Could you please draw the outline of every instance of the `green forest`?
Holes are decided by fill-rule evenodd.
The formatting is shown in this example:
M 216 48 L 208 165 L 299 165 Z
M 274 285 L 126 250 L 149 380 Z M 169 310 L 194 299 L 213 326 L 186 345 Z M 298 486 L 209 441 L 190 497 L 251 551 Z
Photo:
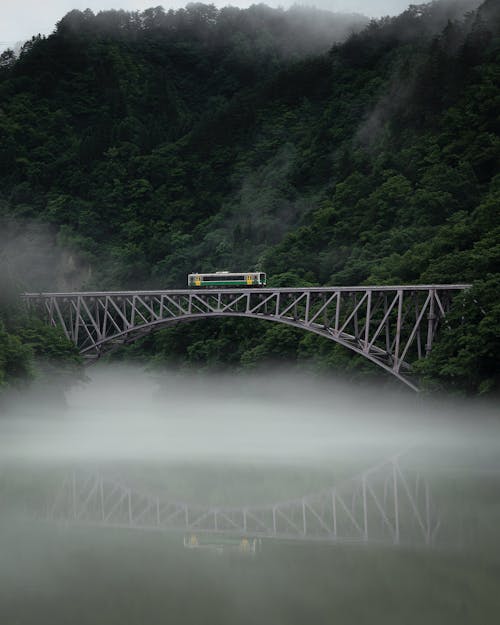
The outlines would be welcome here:
M 473 283 L 473 287 L 459 296 L 431 356 L 416 367 L 427 389 L 470 394 L 498 393 L 500 340 L 500 3 L 496 0 L 439 0 L 410 7 L 399 16 L 374 20 L 300 7 L 284 10 L 255 5 L 247 9 L 196 4 L 174 11 L 157 7 L 142 12 L 74 10 L 62 18 L 50 36 L 35 36 L 16 54 L 9 49 L 0 55 L 0 389 L 49 375 L 70 380 L 82 375 L 78 353 L 59 332 L 30 317 L 20 308 L 18 294 L 24 290 L 63 289 L 183 288 L 189 272 L 265 270 L 270 286 L 448 283 Z M 116 353 L 114 358 L 200 370 L 248 370 L 271 364 L 284 364 L 361 379 L 382 375 L 362 359 L 324 339 L 283 326 L 246 320 L 186 324 L 162 330 Z

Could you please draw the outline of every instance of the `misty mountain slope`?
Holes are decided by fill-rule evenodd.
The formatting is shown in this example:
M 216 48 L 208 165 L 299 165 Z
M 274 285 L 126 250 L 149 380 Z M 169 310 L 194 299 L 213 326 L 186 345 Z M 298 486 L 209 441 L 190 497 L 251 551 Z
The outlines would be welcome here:
M 29 43 L 17 63 L 4 54 L 0 76 L 0 168 L 2 214 L 18 220 L 43 220 L 59 230 L 59 243 L 79 251 L 93 268 L 88 287 L 181 287 L 188 271 L 256 267 L 267 271 L 274 284 L 322 284 L 476 281 L 486 319 L 475 319 L 476 307 L 461 327 L 465 365 L 447 373 L 441 364 L 453 356 L 457 343 L 451 340 L 430 375 L 471 391 L 495 389 L 498 382 L 489 328 L 496 323 L 498 300 L 490 295 L 498 281 L 499 120 L 499 3 L 487 0 L 474 12 L 475 2 L 435 2 L 411 8 L 396 18 L 375 21 L 343 43 L 334 44 L 348 28 L 360 26 L 359 18 L 333 16 L 319 25 L 317 11 L 303 28 L 305 10 L 275 11 L 259 5 L 245 11 L 194 6 L 185 11 L 99 14 L 73 12 L 61 20 L 53 37 Z M 155 360 L 202 366 L 255 366 L 267 361 L 315 361 L 318 367 L 365 368 L 333 346 L 285 328 L 226 322 L 205 325 L 202 342 L 193 326 L 159 333 L 131 351 L 141 358 L 146 348 Z M 328 52 L 314 55 L 313 33 Z
M 202 136 L 204 128 L 226 111 L 233 128 L 242 123 L 237 116 L 259 86 L 294 58 L 323 48 L 365 23 L 359 16 L 342 16 L 296 8 L 284 13 L 261 6 L 242 11 L 235 9 L 216 10 L 202 5 L 190 5 L 189 9 L 166 13 L 157 10 L 147 11 L 140 15 L 109 11 L 94 17 L 90 12 L 72 12 L 62 19 L 54 36 L 28 44 L 19 61 L 10 70 L 2 87 L 2 105 L 8 108 L 2 130 L 2 172 L 9 191 L 4 194 L 18 213 L 36 217 L 42 210 L 49 220 L 86 239 L 92 249 L 91 239 L 110 244 L 115 239 L 119 248 L 138 231 L 134 219 L 127 220 L 127 214 L 150 223 L 156 237 L 168 238 L 170 232 L 192 230 L 195 224 L 219 212 L 223 201 L 232 188 L 226 165 L 234 156 L 226 153 L 205 156 L 210 144 Z M 165 241 L 144 261 L 149 265 L 158 258 L 165 258 Z M 235 140 L 228 127 L 223 130 L 229 140 Z M 143 270 L 136 278 L 143 281 L 147 278 Z M 28 129 L 25 137 L 18 128 Z

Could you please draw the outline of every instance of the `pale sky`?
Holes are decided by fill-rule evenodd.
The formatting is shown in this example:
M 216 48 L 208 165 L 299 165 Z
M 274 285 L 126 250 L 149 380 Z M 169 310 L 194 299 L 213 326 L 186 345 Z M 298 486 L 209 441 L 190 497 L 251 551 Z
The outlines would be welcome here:
M 141 10 L 154 6 L 163 5 L 166 9 L 182 7 L 187 3 L 180 0 L 170 0 L 163 2 L 159 0 L 0 0 L 0 50 L 26 40 L 35 34 L 50 34 L 53 30 L 57 21 L 72 9 L 81 9 L 90 8 L 95 12 L 108 9 Z M 309 4 L 336 11 L 353 12 L 359 12 L 369 16 L 376 16 L 401 13 L 410 3 L 418 4 L 420 0 L 267 0 L 266 4 L 270 6 L 287 6 L 291 4 Z M 259 3 L 260 0 L 214 0 L 213 4 L 220 6 L 230 5 L 243 7 Z M 210 0 L 206 0 L 206 4 L 210 4 Z

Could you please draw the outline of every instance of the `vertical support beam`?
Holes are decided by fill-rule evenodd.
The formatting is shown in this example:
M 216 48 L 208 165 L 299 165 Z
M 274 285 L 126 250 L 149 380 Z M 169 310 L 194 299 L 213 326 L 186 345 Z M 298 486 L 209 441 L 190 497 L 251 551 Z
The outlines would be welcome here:
M 69 306 L 68 309 L 68 324 L 70 329 L 71 337 L 72 340 L 75 345 L 77 344 L 75 339 L 75 335 L 74 330 L 75 326 L 74 311 L 73 306 Z
M 400 288 L 397 293 L 398 299 L 398 307 L 396 329 L 395 345 L 393 367 L 394 371 L 399 371 L 399 356 L 401 337 L 402 324 L 403 308 L 403 292 Z
M 364 340 L 364 351 L 368 353 L 369 341 L 369 337 L 371 317 L 372 292 L 369 288 L 368 293 L 366 311 L 365 335 Z
M 306 301 L 305 316 L 304 320 L 307 325 L 309 319 L 310 303 L 311 293 L 309 292 L 307 292 L 306 297 Z
M 337 519 L 336 498 L 336 493 L 334 489 L 332 492 L 332 503 L 333 525 L 333 533 L 335 538 L 337 538 Z
M 49 316 L 49 323 L 51 326 L 55 326 L 56 324 L 54 317 L 54 306 L 55 298 L 51 297 L 49 301 L 49 310 L 48 308 Z
M 104 478 L 100 477 L 100 482 L 99 486 L 100 496 L 101 515 L 101 519 L 103 523 L 105 520 L 104 498 L 104 488 L 103 479 Z
M 100 314 L 98 298 L 97 295 L 94 299 L 94 316 L 97 326 L 97 335 L 99 339 L 102 339 L 101 327 L 100 318 Z
M 393 461 L 392 465 L 393 473 L 393 482 L 394 504 L 394 540 L 395 544 L 399 544 L 400 539 L 399 518 L 399 512 L 398 489 L 398 484 L 396 466 L 396 461 Z
M 366 483 L 366 474 L 364 474 L 362 478 L 362 492 L 363 506 L 364 536 L 364 540 L 367 541 L 368 539 L 368 521 L 367 506 Z
M 137 304 L 137 300 L 135 294 L 132 298 L 132 303 L 131 318 L 130 320 L 132 328 L 135 324 L 136 308 Z
M 356 339 L 359 339 L 359 330 L 358 315 L 358 311 L 356 310 L 358 301 L 357 293 L 353 293 L 354 305 L 354 315 L 353 319 L 354 331 L 354 335 Z
M 422 357 L 422 353 L 421 330 L 421 325 L 418 321 L 419 313 L 419 296 L 418 292 L 415 296 L 415 321 L 418 325 L 417 326 L 416 338 L 417 352 L 417 357 L 419 361 Z
M 76 475 L 75 471 L 73 471 L 72 476 L 72 502 L 73 514 L 73 518 L 76 522 L 77 518 L 77 508 L 76 487 Z
M 385 332 L 386 354 L 390 354 L 391 349 L 390 326 L 389 315 L 385 322 Z M 384 317 L 387 313 L 388 309 L 388 303 L 387 294 L 384 294 Z
M 303 532 L 304 536 L 305 536 L 307 532 L 306 515 L 306 508 L 305 501 L 306 500 L 302 499 L 302 510 L 303 528 Z
M 105 295 L 104 308 L 104 314 L 102 330 L 102 336 L 104 340 L 106 337 L 107 329 L 107 325 L 109 310 L 109 297 Z
M 426 352 L 426 358 L 430 353 L 432 348 L 435 326 L 435 321 L 436 317 L 435 310 L 435 299 L 436 293 L 435 289 L 430 289 L 430 295 L 431 297 L 429 306 L 428 321 L 427 336 L 427 340 L 425 348 Z
M 341 303 L 342 291 L 338 291 L 337 294 L 336 302 L 335 323 L 335 331 L 337 334 L 339 330 L 340 318 L 340 313 Z
M 276 515 L 276 508 L 274 505 L 272 510 L 273 522 L 273 533 L 275 536 L 277 532 Z
M 426 479 L 424 483 L 425 497 L 426 519 L 426 544 L 429 545 L 431 540 L 431 534 L 430 511 L 430 504 L 429 487 Z
M 71 314 L 75 317 L 70 316 L 70 322 L 72 322 L 73 340 L 75 345 L 78 346 L 79 344 L 79 331 L 81 320 L 81 298 L 79 295 L 76 299 L 76 310 L 75 312 L 74 307 L 70 301 L 69 307 L 72 312 Z

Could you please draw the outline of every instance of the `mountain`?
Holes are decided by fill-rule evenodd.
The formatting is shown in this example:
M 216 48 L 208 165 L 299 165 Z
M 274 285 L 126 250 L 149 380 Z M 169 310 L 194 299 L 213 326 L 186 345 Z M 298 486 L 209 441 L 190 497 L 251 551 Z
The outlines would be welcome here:
M 142 13 L 73 11 L 59 22 L 53 35 L 26 43 L 18 59 L 5 52 L 0 59 L 0 214 L 12 240 L 26 240 L 26 232 L 44 226 L 44 237 L 59 244 L 61 262 L 70 255 L 74 264 L 36 279 L 47 287 L 63 274 L 77 288 L 183 287 L 187 272 L 253 268 L 265 270 L 274 285 L 448 282 L 473 282 L 475 288 L 463 297 L 458 315 L 421 371 L 426 379 L 472 393 L 496 391 L 499 385 L 496 359 L 500 311 L 498 300 L 500 246 L 498 214 L 500 195 L 499 157 L 500 9 L 497 1 L 482 2 L 434 2 L 412 6 L 398 17 L 373 20 L 296 7 L 285 12 L 260 5 L 243 10 L 195 4 L 175 12 L 152 8 Z M 269 361 L 302 362 L 365 373 L 366 365 L 326 342 L 285 328 L 235 322 L 206 324 L 201 341 L 195 326 L 159 332 L 126 354 L 179 365 L 253 367 Z M 13 279 L 31 287 L 29 273 L 13 268 Z

